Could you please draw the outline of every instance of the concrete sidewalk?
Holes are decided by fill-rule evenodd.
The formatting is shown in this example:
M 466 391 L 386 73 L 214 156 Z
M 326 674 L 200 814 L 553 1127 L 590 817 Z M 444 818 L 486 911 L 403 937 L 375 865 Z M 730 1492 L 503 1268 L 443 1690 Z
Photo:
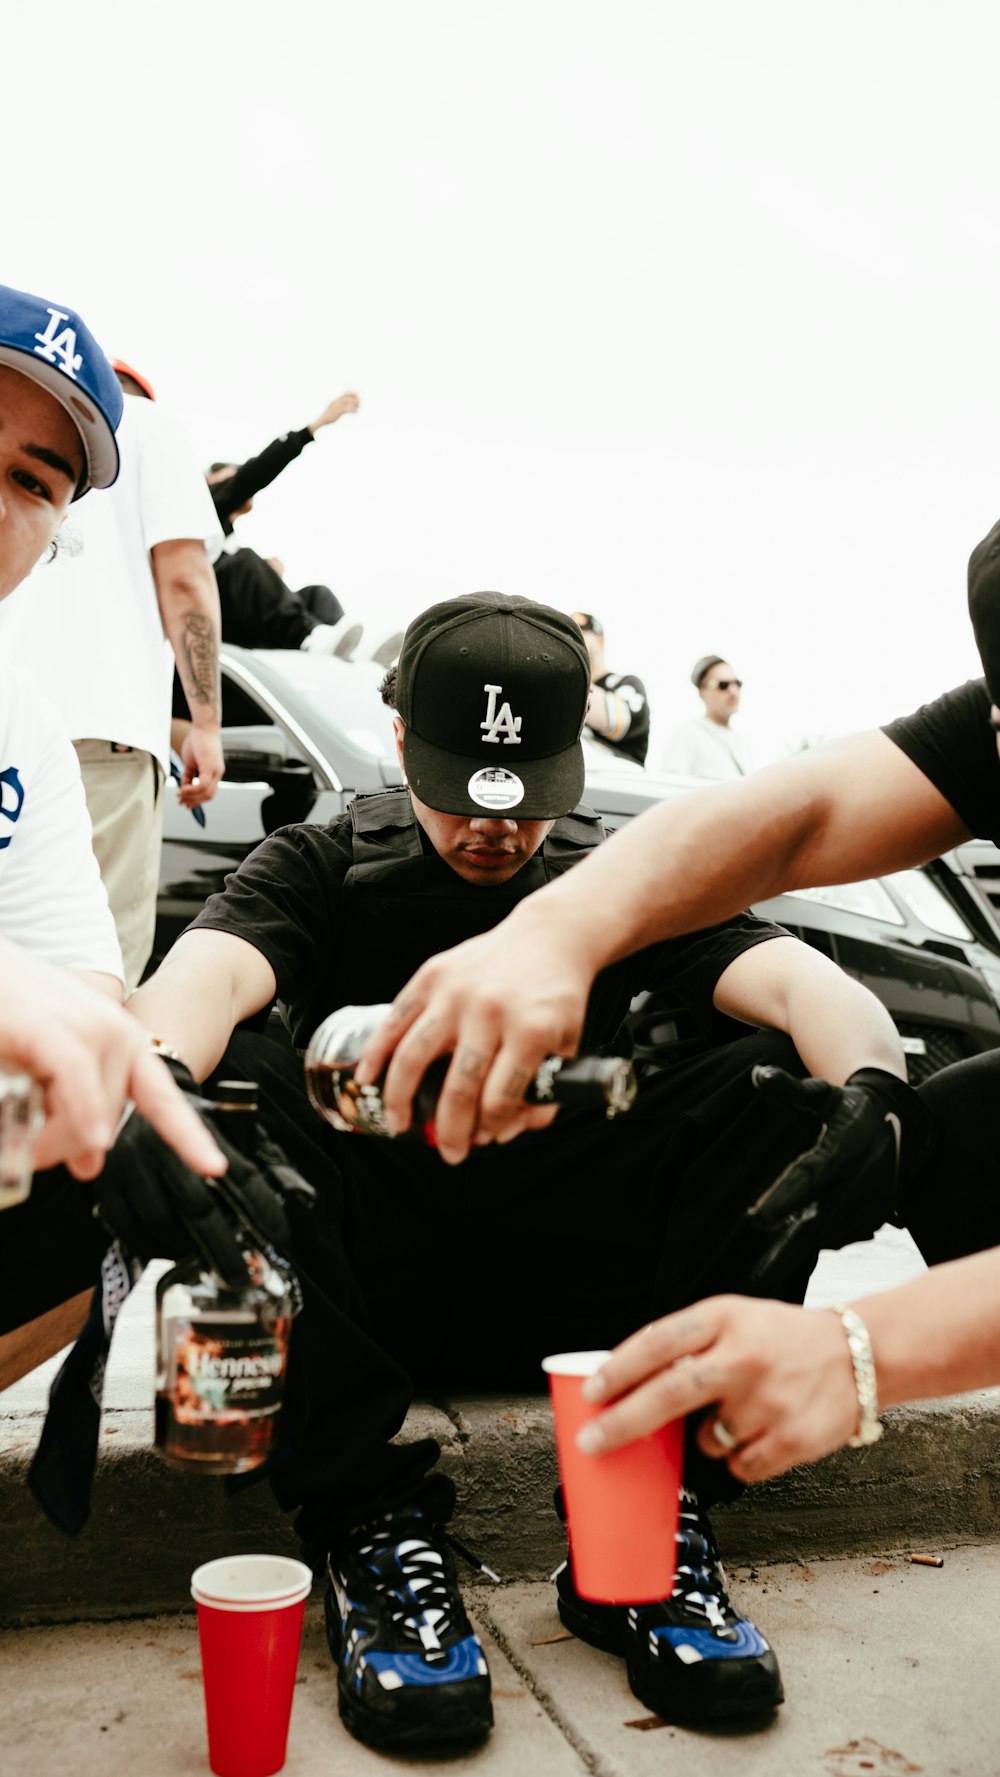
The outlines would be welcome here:
M 622 1662 L 566 1637 L 555 1612 L 553 1587 L 534 1583 L 468 1591 L 467 1595 L 492 1668 L 496 1727 L 483 1748 L 443 1760 L 399 1759 L 395 1768 L 477 1773 L 484 1777 L 657 1777 L 666 1770 L 687 1777 L 917 1777 L 997 1777 L 1000 1767 L 995 1624 L 1000 1582 L 1000 1548 L 991 1545 L 948 1554 L 942 1569 L 913 1566 L 898 1556 L 767 1567 L 733 1574 L 733 1592 L 772 1640 L 780 1659 L 787 1701 L 774 1715 L 748 1728 L 693 1731 L 664 1724 L 631 1696 Z M 208 1771 L 195 1621 L 187 1612 L 177 1617 L 30 1629 L 0 1635 L 4 1675 L 3 1768 L 6 1777 L 106 1777 L 108 1770 L 134 1770 L 146 1777 L 199 1777 Z M 337 1715 L 335 1682 L 317 1599 L 308 1608 L 285 1774 L 294 1777 L 341 1770 L 359 1774 L 393 1769 L 393 1763 L 349 1738 Z
M 550 1497 L 556 1474 L 545 1398 L 457 1400 L 417 1404 L 405 1432 L 436 1435 L 460 1495 L 455 1528 L 508 1583 L 464 1585 L 494 1673 L 496 1729 L 485 1747 L 440 1761 L 403 1760 L 431 1771 L 476 1769 L 485 1776 L 636 1777 L 670 1768 L 691 1777 L 861 1777 L 869 1772 L 934 1777 L 1000 1777 L 994 1629 L 1000 1569 L 1000 1390 L 889 1415 L 883 1441 L 749 1491 L 737 1505 L 713 1514 L 736 1601 L 774 1641 L 789 1701 L 776 1715 L 745 1730 L 691 1731 L 661 1723 L 631 1696 L 622 1663 L 564 1635 L 548 1576 L 564 1552 Z M 233 1549 L 295 1550 L 291 1533 L 264 1486 L 231 1498 L 220 1484 L 189 1479 L 165 1468 L 152 1449 L 152 1291 L 146 1286 L 131 1302 L 110 1368 L 93 1516 L 82 1536 L 69 1540 L 48 1528 L 23 1482 L 41 1427 L 55 1361 L 0 1397 L 0 1505 L 5 1529 L 0 1601 L 0 1658 L 4 1675 L 3 1777 L 103 1777 L 114 1766 L 161 1777 L 207 1772 L 197 1636 L 187 1585 L 197 1563 Z M 389 1768 L 385 1759 L 358 1746 L 340 1725 L 318 1591 L 308 1609 L 286 1777 L 311 1777 L 339 1761 L 352 1772 Z M 824 1257 L 809 1292 L 814 1306 L 902 1282 L 921 1267 L 907 1236 L 889 1230 L 875 1242 Z M 910 1564 L 911 1550 L 944 1554 L 942 1569 Z

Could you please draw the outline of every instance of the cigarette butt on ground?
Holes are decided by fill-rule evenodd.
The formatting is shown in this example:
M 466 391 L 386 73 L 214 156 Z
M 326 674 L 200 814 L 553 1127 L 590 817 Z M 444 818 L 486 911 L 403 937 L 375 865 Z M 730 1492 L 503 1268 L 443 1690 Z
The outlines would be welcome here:
M 575 1638 L 572 1632 L 566 1631 L 538 1640 L 531 1641 L 529 1645 L 535 1647 L 550 1645 L 566 1640 Z
M 913 1553 L 910 1557 L 911 1564 L 923 1565 L 938 1568 L 943 1567 L 944 1561 L 942 1556 L 918 1553 Z

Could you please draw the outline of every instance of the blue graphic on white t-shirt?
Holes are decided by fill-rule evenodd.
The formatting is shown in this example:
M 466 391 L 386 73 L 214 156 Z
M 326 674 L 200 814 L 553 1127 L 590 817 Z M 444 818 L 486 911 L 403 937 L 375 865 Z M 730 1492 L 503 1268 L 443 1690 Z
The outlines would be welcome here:
M 8 767 L 0 772 L 0 822 L 8 822 L 12 825 L 16 823 L 22 810 L 24 799 L 24 790 L 16 767 Z M 3 830 L 0 834 L 0 849 L 6 848 L 11 842 L 12 835 Z

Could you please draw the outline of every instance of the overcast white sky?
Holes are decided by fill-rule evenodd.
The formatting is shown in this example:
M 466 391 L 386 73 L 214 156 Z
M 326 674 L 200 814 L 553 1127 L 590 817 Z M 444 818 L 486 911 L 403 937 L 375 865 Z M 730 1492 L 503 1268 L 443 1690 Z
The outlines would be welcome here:
M 1000 11 L 986 0 L 717 0 L 334 0 L 125 6 L 52 2 L 3 19 L 4 95 L 0 125 L 8 181 L 3 279 L 76 304 L 108 349 L 135 362 L 186 421 L 201 460 L 248 455 L 349 387 L 359 390 L 363 410 L 325 433 L 244 520 L 243 540 L 284 557 L 292 584 L 324 578 L 379 635 L 433 599 L 489 585 L 602 615 L 614 665 L 645 676 L 661 729 L 698 707 L 686 674 L 699 653 L 724 652 L 745 678 L 743 725 L 767 737 L 829 734 L 887 719 L 978 670 L 964 603 L 967 554 L 1000 514 L 997 77 Z

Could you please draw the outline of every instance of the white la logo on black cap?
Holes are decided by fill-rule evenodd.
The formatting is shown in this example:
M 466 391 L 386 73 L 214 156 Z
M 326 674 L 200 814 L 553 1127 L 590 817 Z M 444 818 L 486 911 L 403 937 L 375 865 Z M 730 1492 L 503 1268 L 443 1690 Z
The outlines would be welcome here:
M 497 696 L 502 694 L 502 686 L 487 684 L 483 687 L 488 695 L 488 706 L 486 718 L 480 725 L 481 729 L 486 731 L 482 737 L 484 743 L 500 744 L 500 731 L 504 731 L 504 745 L 521 744 L 520 733 L 522 718 L 513 716 L 509 702 L 505 701 L 497 712 L 496 702 Z

